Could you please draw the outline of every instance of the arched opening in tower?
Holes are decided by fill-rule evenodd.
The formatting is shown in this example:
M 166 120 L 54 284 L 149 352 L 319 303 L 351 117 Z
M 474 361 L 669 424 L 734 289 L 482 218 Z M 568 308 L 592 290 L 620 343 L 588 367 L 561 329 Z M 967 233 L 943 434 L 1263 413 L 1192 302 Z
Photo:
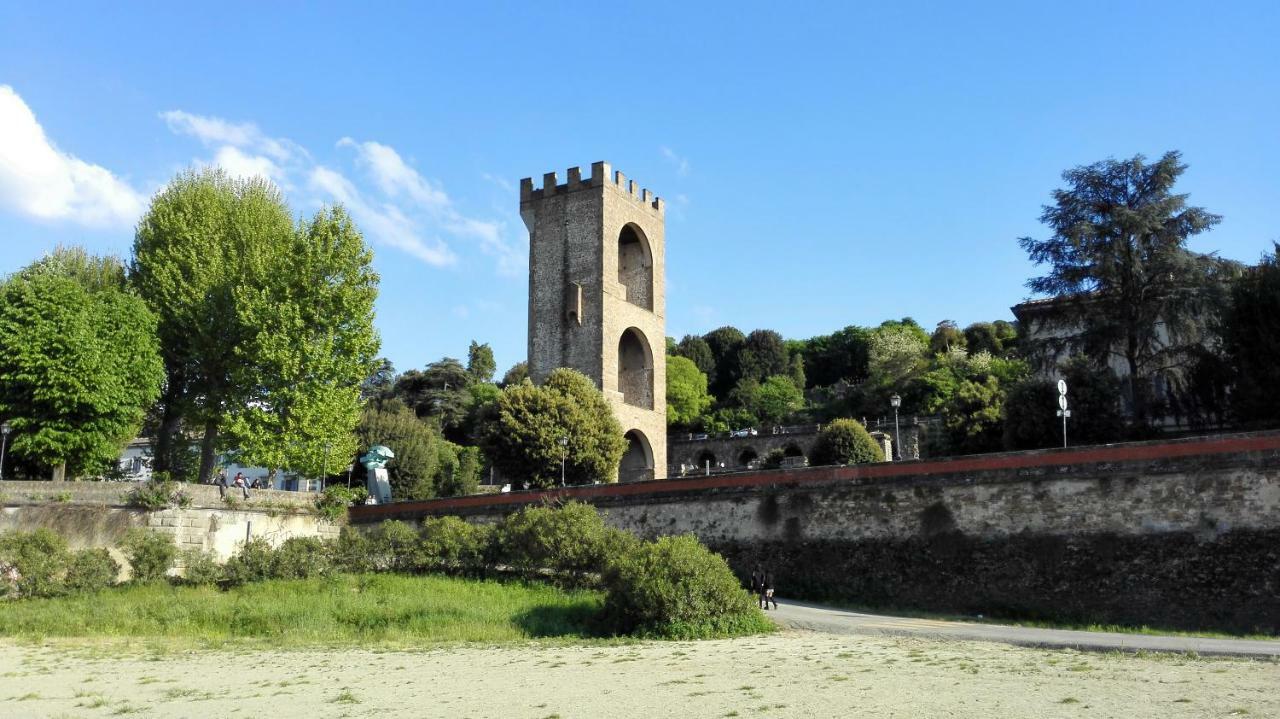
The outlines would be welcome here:
M 624 436 L 627 442 L 627 448 L 622 458 L 619 470 L 619 481 L 626 482 L 650 480 L 654 478 L 652 452 L 648 440 L 640 430 L 630 430 Z
M 654 409 L 654 384 L 652 356 L 648 342 L 637 328 L 627 328 L 620 339 L 618 349 L 618 390 L 623 396 L 624 403 L 646 409 Z
M 648 310 L 653 311 L 653 262 L 648 242 L 640 229 L 633 224 L 626 224 L 619 235 L 618 256 L 618 280 L 626 289 L 628 302 Z

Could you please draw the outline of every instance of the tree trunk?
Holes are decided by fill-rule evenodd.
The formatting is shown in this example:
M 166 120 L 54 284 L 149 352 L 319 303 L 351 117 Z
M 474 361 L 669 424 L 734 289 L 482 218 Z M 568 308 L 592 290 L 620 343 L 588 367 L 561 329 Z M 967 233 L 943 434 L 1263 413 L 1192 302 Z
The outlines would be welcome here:
M 55 482 L 60 482 L 65 481 L 66 467 L 66 463 L 64 462 L 53 467 L 51 480 Z
M 208 484 L 212 476 L 215 460 L 215 448 L 218 431 L 217 421 L 210 419 L 206 423 L 204 436 L 201 445 L 201 460 L 198 481 L 202 484 Z
M 152 471 L 172 473 L 177 464 L 174 459 L 176 449 L 175 438 L 180 431 L 182 418 L 179 409 L 184 384 L 181 376 L 175 373 L 170 373 L 167 378 L 165 391 L 161 398 L 162 408 L 162 416 L 157 432 L 156 442 L 153 452 Z

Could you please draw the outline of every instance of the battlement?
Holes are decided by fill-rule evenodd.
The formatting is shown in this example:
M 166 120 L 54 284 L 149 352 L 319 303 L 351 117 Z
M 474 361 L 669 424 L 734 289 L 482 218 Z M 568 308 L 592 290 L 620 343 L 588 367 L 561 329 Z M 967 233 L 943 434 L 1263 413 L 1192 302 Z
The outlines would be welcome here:
M 591 174 L 587 179 L 583 178 L 579 167 L 569 168 L 567 172 L 567 183 L 558 184 L 557 173 L 553 172 L 543 174 L 542 188 L 534 189 L 533 178 L 522 178 L 520 185 L 520 203 L 525 203 L 539 200 L 559 194 L 564 194 L 595 187 L 610 185 L 660 214 L 664 214 L 665 204 L 661 198 L 654 195 L 650 190 L 642 188 L 633 180 L 628 180 L 621 171 L 612 171 L 609 164 L 605 162 L 594 162 L 591 166 Z

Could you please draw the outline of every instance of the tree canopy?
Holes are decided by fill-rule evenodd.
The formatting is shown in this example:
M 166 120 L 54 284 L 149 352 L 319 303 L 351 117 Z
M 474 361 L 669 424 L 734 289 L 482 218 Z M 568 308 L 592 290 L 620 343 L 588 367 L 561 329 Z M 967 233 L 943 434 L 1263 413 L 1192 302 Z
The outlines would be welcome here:
M 712 404 L 715 399 L 707 393 L 707 377 L 698 368 L 694 362 L 682 356 L 668 356 L 667 361 L 666 381 L 667 411 L 667 422 L 669 426 L 692 426 Z

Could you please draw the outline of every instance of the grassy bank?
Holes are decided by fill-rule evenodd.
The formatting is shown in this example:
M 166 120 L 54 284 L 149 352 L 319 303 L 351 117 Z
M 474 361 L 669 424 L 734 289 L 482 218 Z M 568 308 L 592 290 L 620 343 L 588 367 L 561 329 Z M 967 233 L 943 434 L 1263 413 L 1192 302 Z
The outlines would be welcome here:
M 501 642 L 545 638 L 584 638 L 592 636 L 591 626 L 602 605 L 602 594 L 589 591 L 564 591 L 546 585 L 427 576 L 379 575 L 338 575 L 327 579 L 265 581 L 225 591 L 207 587 L 179 587 L 162 584 L 122 587 L 91 594 L 59 598 L 22 600 L 0 604 L 0 636 L 28 639 L 71 638 L 173 639 L 199 642 L 254 641 L 277 647 L 381 643 L 396 645 L 416 645 L 447 642 Z

